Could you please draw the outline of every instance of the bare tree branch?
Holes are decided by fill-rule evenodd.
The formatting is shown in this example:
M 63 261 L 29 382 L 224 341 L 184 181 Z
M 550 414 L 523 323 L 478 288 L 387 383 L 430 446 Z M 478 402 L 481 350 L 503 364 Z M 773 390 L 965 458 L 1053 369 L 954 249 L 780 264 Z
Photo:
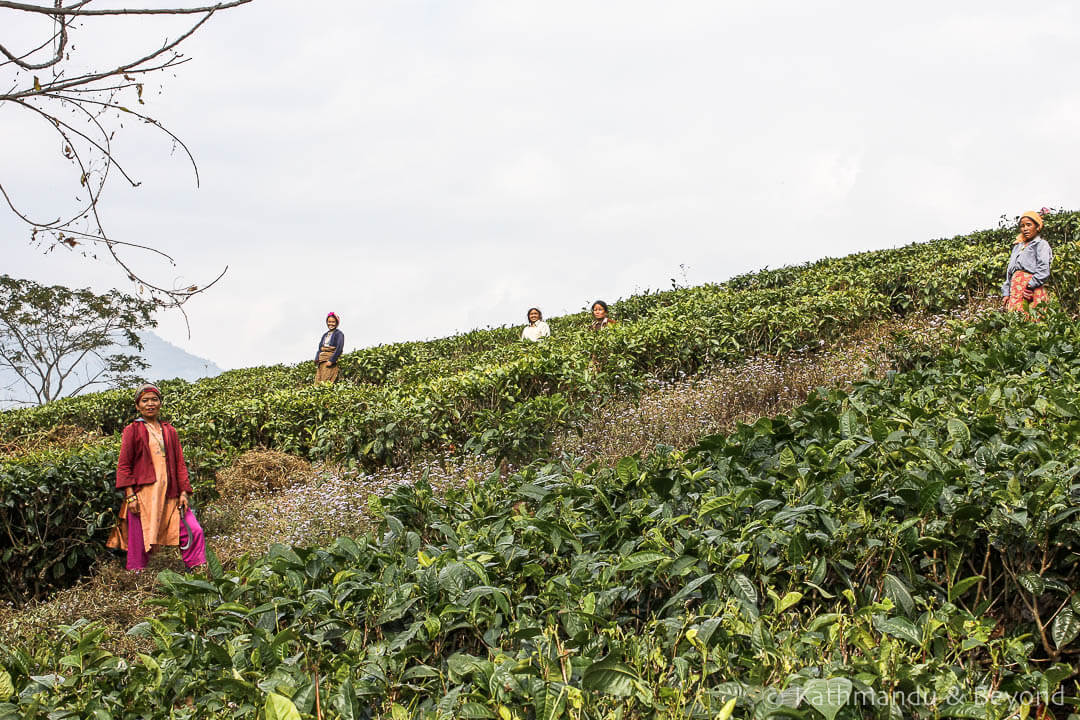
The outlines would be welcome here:
M 19 56 L 12 55 L 4 46 L 0 44 L 0 53 L 9 58 L 4 64 L 13 63 L 26 70 L 46 69 L 60 62 L 67 46 L 68 37 L 67 32 L 67 21 L 59 18 L 58 22 L 60 30 L 40 45 Z M 24 62 L 25 58 L 30 57 L 53 42 L 59 39 L 59 44 L 52 58 L 41 63 L 35 64 Z
M 85 74 L 61 81 L 43 84 L 38 80 L 26 89 L 9 95 L 0 95 L 0 101 L 47 94 L 76 87 L 85 87 L 101 80 L 126 74 L 153 72 L 170 67 L 180 61 L 183 56 L 177 55 L 162 65 L 149 68 L 140 68 L 140 66 L 165 54 L 174 51 L 176 47 L 191 36 L 211 17 L 211 13 L 203 17 L 175 40 L 171 42 L 167 42 L 158 49 L 136 60 L 119 65 L 106 71 Z M 86 88 L 98 92 L 104 88 Z
M 46 15 L 77 16 L 151 15 L 174 15 L 209 13 L 246 4 L 254 0 L 232 0 L 211 5 L 196 7 L 149 8 L 120 8 L 87 10 L 83 8 L 93 0 L 84 0 L 65 7 L 59 5 L 52 7 L 13 2 L 6 0 L 0 0 L 0 9 L 18 10 Z
M 57 100 L 66 101 L 78 105 L 80 109 L 89 114 L 84 105 L 99 106 L 105 109 L 119 109 L 149 124 L 153 124 L 172 139 L 184 152 L 191 163 L 195 176 L 195 180 L 197 187 L 200 183 L 198 166 L 193 155 L 187 145 L 177 136 L 152 118 L 141 113 L 109 103 L 83 98 L 73 98 L 68 96 L 56 95 Z
M 11 211 L 30 228 L 32 242 L 51 250 L 60 244 L 72 250 L 81 245 L 83 256 L 97 258 L 86 249 L 103 245 L 114 263 L 159 306 L 178 308 L 188 321 L 181 305 L 221 281 L 227 266 L 209 283 L 180 286 L 155 280 L 134 269 L 125 251 L 145 252 L 164 260 L 171 268 L 177 265 L 169 252 L 136 239 L 112 237 L 106 229 L 100 202 L 113 166 L 130 187 L 139 187 L 140 181 L 114 154 L 112 137 L 123 128 L 127 117 L 152 126 L 183 152 L 192 165 L 196 187 L 200 184 L 199 168 L 189 147 L 161 122 L 136 108 L 144 103 L 145 83 L 189 61 L 179 50 L 179 46 L 202 28 L 218 12 L 247 4 L 253 0 L 226 0 L 217 3 L 156 8 L 91 6 L 95 0 L 55 0 L 42 4 L 0 0 L 0 28 L 13 25 L 3 22 L 4 12 L 36 15 L 53 20 L 52 25 L 29 50 L 15 50 L 0 29 L 0 73 L 10 73 L 10 81 L 0 74 L 0 87 L 10 88 L 0 94 L 0 109 L 6 102 L 29 112 L 54 131 L 77 182 L 76 204 L 55 214 L 47 209 L 49 220 L 38 219 L 39 210 L 30 212 L 17 197 L 10 176 L 0 183 L 0 196 Z M 91 22 L 110 23 L 110 17 L 123 16 L 185 17 L 179 34 L 127 59 L 101 69 L 77 64 L 72 37 L 89 18 L 100 18 Z M 52 77 L 39 77 L 31 72 L 46 70 Z M 76 111 L 75 119 L 61 116 L 60 112 Z M 24 33 L 14 39 L 21 43 L 27 39 Z

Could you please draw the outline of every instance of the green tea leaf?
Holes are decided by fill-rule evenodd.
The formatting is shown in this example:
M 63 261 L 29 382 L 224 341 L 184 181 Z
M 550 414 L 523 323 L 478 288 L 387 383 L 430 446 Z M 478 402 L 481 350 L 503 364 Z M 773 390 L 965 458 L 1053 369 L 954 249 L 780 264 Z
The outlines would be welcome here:
M 946 717 L 959 718 L 971 720 L 982 720 L 989 716 L 989 712 L 991 707 L 983 703 L 959 703 L 943 708 L 939 713 L 939 717 Z
M 852 682 L 846 678 L 831 678 L 827 679 L 813 679 L 804 684 L 802 697 L 816 710 L 828 720 L 833 720 L 842 707 L 849 702 L 853 688 Z
M 1037 573 L 1029 572 L 1020 575 L 1017 579 L 1018 583 L 1028 592 L 1037 597 L 1043 594 L 1046 586 L 1043 577 Z
M 440 673 L 437 669 L 427 665 L 421 664 L 409 667 L 402 675 L 402 679 L 409 680 L 419 678 L 439 677 Z
M 880 621 L 875 620 L 875 627 L 881 632 L 906 641 L 917 646 L 921 646 L 921 639 L 920 634 L 911 621 L 902 617 L 893 617 Z
M 946 424 L 948 434 L 954 441 L 965 447 L 970 444 L 971 436 L 968 426 L 961 420 L 957 418 L 949 418 Z
M 151 680 L 148 687 L 152 690 L 156 690 L 161 684 L 163 678 L 163 674 L 159 663 L 152 656 L 137 652 L 137 656 L 142 663 L 151 673 Z
M 1052 625 L 1051 630 L 1052 638 L 1056 647 L 1060 649 L 1067 645 L 1077 638 L 1080 633 L 1080 617 L 1075 614 L 1071 607 L 1066 607 L 1059 612 Z
M 635 683 L 640 681 L 637 675 L 627 666 L 614 660 L 610 656 L 590 665 L 584 672 L 581 683 L 583 689 L 597 691 L 618 696 L 629 696 L 634 693 Z
M 835 623 L 839 620 L 840 616 L 838 613 L 825 613 L 814 618 L 808 628 L 808 632 L 817 632 L 826 627 Z
M 5 701 L 14 695 L 15 691 L 11 675 L 4 669 L 0 668 L 0 701 Z
M 781 469 L 787 469 L 795 466 L 796 462 L 796 457 L 790 446 L 785 446 L 779 456 L 779 460 L 778 464 Z
M 616 569 L 622 571 L 634 570 L 643 567 L 658 564 L 671 559 L 668 555 L 661 553 L 650 551 L 641 551 L 632 554 L 621 561 Z
M 983 575 L 977 575 L 965 578 L 956 582 L 949 592 L 949 601 L 954 602 L 964 594 L 972 586 L 985 579 Z
M 701 505 L 698 512 L 698 516 L 699 520 L 704 518 L 722 508 L 731 504 L 731 498 L 725 497 L 712 497 Z
M 331 705 L 342 720 L 357 720 L 360 716 L 360 707 L 351 680 L 346 679 L 339 687 L 331 698 Z
M 756 587 L 751 580 L 741 573 L 736 573 L 732 579 L 732 586 L 736 594 L 747 603 L 756 606 L 759 598 Z
M 859 425 L 858 417 L 854 410 L 848 409 L 841 414 L 839 418 L 840 430 L 842 437 L 847 438 L 851 438 L 856 435 Z
M 276 693 L 269 693 L 267 697 L 264 710 L 265 710 L 266 720 L 300 720 L 300 713 L 290 699 Z
M 534 697 L 534 708 L 536 720 L 556 720 L 563 716 L 567 700 L 565 687 L 557 688 L 550 684 Z
M 884 578 L 883 589 L 885 596 L 892 600 L 894 604 L 902 608 L 906 614 L 911 614 L 914 609 L 914 601 L 904 582 L 894 575 L 890 574 L 886 574 Z
M 482 704 L 475 702 L 465 702 L 457 713 L 457 718 L 476 719 L 495 718 L 495 714 Z
M 780 599 L 775 611 L 778 614 L 782 613 L 796 604 L 802 599 L 803 595 L 801 592 L 791 591 L 787 593 Z

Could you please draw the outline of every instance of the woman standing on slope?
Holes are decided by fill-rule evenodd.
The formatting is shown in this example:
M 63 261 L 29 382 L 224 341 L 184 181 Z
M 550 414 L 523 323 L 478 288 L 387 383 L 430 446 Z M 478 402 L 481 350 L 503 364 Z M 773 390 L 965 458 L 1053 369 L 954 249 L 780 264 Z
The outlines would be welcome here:
M 607 303 L 601 300 L 596 300 L 591 307 L 591 313 L 594 319 L 590 325 L 590 330 L 597 331 L 614 325 L 618 322 L 609 316 L 609 309 Z
M 332 312 L 327 315 L 326 322 L 327 332 L 322 335 L 315 357 L 316 368 L 315 383 L 330 382 L 336 382 L 339 371 L 337 362 L 342 353 L 344 344 L 344 335 L 338 328 L 340 322 L 338 316 Z
M 127 550 L 127 569 L 139 571 L 146 567 L 148 555 L 159 546 L 179 545 L 185 566 L 192 568 L 206 563 L 204 534 L 189 505 L 189 496 L 192 491 L 177 431 L 171 424 L 160 420 L 161 391 L 153 385 L 144 385 L 136 391 L 135 404 L 140 416 L 123 430 L 116 476 L 116 488 L 125 492 L 125 499 L 120 510 L 118 523 L 107 543 L 109 547 Z
M 528 325 L 523 330 L 521 336 L 521 340 L 539 341 L 539 340 L 550 336 L 550 329 L 546 322 L 543 321 L 541 312 L 538 308 L 532 307 L 527 312 Z
M 1019 222 L 1020 233 L 1016 236 L 1007 267 L 1005 282 L 1002 287 L 1004 310 L 1027 312 L 1029 308 L 1037 306 L 1049 298 L 1044 285 L 1049 279 L 1053 254 L 1049 244 L 1040 234 L 1044 226 L 1044 222 L 1040 214 L 1030 210 L 1022 215 Z

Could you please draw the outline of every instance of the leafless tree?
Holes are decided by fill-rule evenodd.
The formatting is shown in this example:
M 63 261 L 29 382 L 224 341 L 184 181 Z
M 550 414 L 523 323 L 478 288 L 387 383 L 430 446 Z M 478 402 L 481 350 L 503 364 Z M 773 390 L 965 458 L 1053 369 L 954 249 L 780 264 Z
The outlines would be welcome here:
M 139 183 L 114 153 L 113 139 L 125 120 L 149 124 L 182 151 L 190 161 L 198 184 L 198 168 L 188 147 L 164 125 L 144 111 L 146 83 L 188 61 L 178 48 L 218 13 L 253 0 L 226 0 L 215 4 L 166 7 L 103 7 L 93 0 L 52 0 L 51 5 L 0 0 L 0 109 L 8 106 L 22 109 L 58 135 L 61 155 L 69 162 L 79 193 L 76 206 L 53 217 L 37 217 L 16 200 L 16 190 L 4 184 L 6 174 L 0 167 L 0 195 L 11 210 L 30 227 L 31 240 L 48 250 L 64 246 L 97 258 L 97 250 L 103 247 L 131 281 L 147 292 L 159 306 L 180 308 L 187 300 L 216 283 L 224 273 L 205 285 L 172 285 L 150 280 L 146 273 L 135 270 L 124 250 L 149 252 L 176 266 L 172 257 L 162 249 L 143 242 L 114 238 L 106 231 L 101 204 L 102 193 L 112 175 L 136 188 Z M 184 22 L 176 36 L 97 69 L 75 56 L 74 35 L 91 23 L 115 22 L 119 16 L 152 16 L 156 18 L 178 18 Z M 37 37 L 3 37 L 19 13 L 37 16 L 45 30 Z

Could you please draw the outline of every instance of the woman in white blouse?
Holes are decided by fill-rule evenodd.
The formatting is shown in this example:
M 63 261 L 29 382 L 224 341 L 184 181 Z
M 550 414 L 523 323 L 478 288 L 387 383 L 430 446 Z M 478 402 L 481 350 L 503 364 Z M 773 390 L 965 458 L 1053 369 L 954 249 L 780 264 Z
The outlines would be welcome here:
M 529 309 L 527 314 L 528 324 L 523 330 L 521 336 L 522 340 L 538 341 L 543 338 L 550 336 L 550 329 L 546 322 L 543 321 L 541 311 L 534 307 Z

